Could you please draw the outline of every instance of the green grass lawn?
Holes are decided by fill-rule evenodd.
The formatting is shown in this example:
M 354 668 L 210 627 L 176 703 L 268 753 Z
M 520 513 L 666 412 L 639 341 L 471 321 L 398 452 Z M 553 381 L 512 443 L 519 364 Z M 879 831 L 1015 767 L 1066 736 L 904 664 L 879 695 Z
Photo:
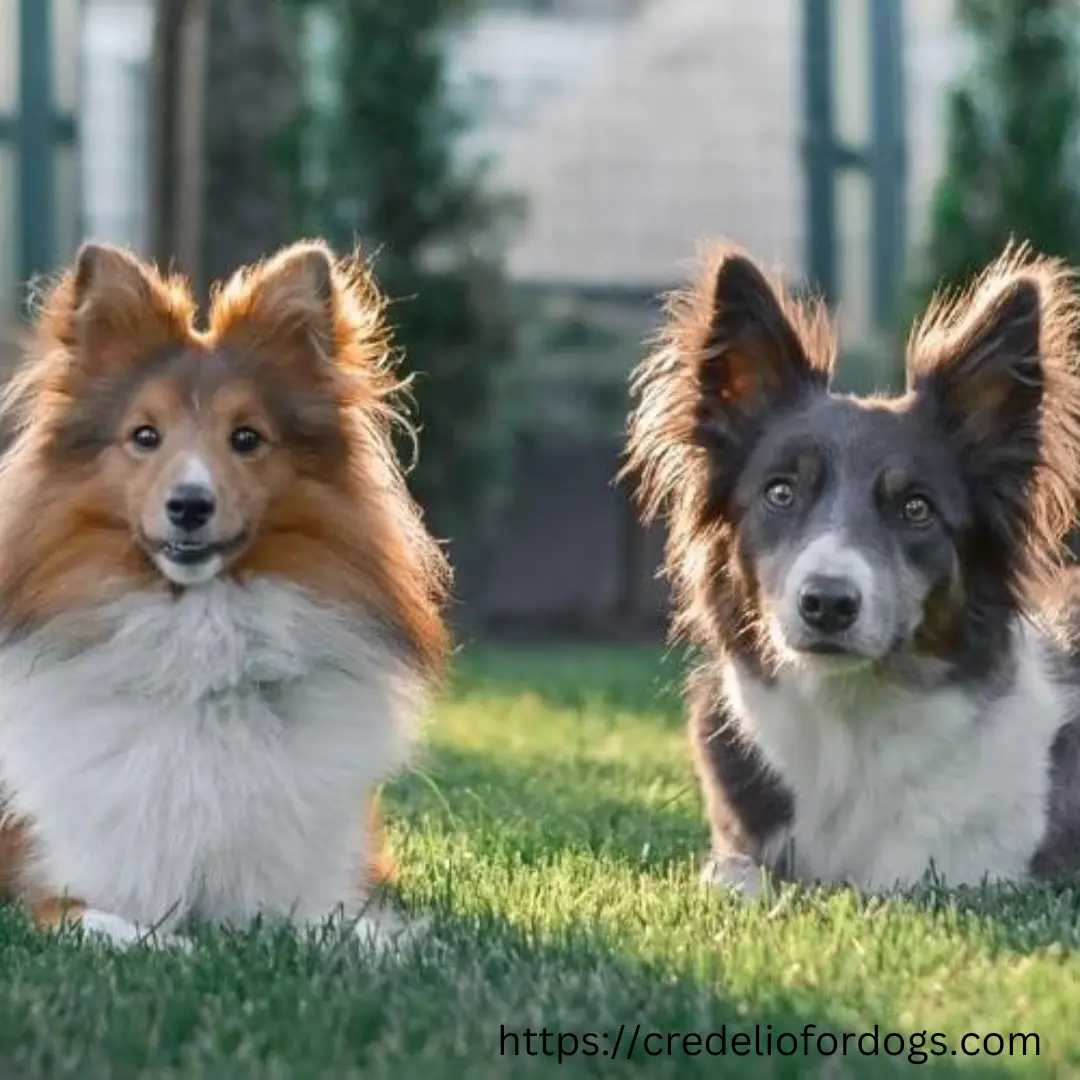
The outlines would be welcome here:
M 960 896 L 932 892 L 893 901 L 861 901 L 848 892 L 785 895 L 774 905 L 744 905 L 700 887 L 695 864 L 707 840 L 678 708 L 678 662 L 647 649 L 469 650 L 459 659 L 453 688 L 438 707 L 419 768 L 386 792 L 392 843 L 402 863 L 401 902 L 431 916 L 434 926 L 421 945 L 404 959 L 374 961 L 343 945 L 292 940 L 269 932 L 209 936 L 191 953 L 115 952 L 82 941 L 35 934 L 16 910 L 0 909 L 0 1078 L 70 1077 L 396 1078 L 968 1075 L 1080 1076 L 1080 891 L 1006 890 Z M 848 1053 L 817 1056 L 815 1038 L 820 1033 L 873 1032 L 882 1047 L 877 1057 L 859 1055 L 855 1037 L 848 1036 Z M 1005 1051 L 998 1056 L 963 1056 L 959 1040 L 968 1032 L 1006 1036 Z M 544 1056 L 545 1041 L 523 1031 L 562 1033 L 565 1057 Z M 921 1065 L 909 1063 L 912 1034 L 926 1032 L 925 1052 L 942 1051 Z M 709 1032 L 726 1032 L 727 1056 L 710 1056 L 704 1047 Z M 782 1057 L 776 1038 L 792 1031 L 798 1038 L 798 1053 Z M 754 1054 L 755 1026 L 775 1047 L 770 1057 Z M 1008 1033 L 1037 1033 L 1009 1057 Z M 548 1035 L 545 1049 L 557 1055 L 560 1039 Z M 811 1057 L 802 1054 L 807 1024 Z

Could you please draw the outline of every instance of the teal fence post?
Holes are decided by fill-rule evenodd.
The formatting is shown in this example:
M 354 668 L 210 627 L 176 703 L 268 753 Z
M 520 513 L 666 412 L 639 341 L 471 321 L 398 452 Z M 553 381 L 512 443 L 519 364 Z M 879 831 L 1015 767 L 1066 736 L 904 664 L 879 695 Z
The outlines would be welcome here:
M 52 98 L 52 45 L 51 0 L 21 0 L 19 22 L 20 76 L 20 97 L 17 133 L 19 152 L 19 272 L 22 282 L 50 270 L 55 256 L 55 245 L 53 145 L 55 125 Z
M 832 0 L 804 0 L 802 64 L 803 68 L 804 140 L 803 146 L 806 200 L 806 267 L 809 278 L 830 304 L 839 300 L 836 259 L 836 193 L 835 180 L 836 154 L 833 107 L 834 78 L 832 36 Z
M 880 330 L 889 331 L 895 327 L 903 282 L 906 250 L 906 147 L 903 69 L 903 45 L 902 0 L 870 0 L 871 111 L 873 126 L 873 139 L 870 156 L 873 188 L 872 295 L 874 321 Z

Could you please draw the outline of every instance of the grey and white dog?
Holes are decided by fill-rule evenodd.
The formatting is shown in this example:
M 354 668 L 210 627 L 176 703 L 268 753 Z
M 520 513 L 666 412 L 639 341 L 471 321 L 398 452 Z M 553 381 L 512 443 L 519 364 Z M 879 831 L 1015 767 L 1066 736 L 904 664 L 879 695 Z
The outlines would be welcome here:
M 932 871 L 947 884 L 1059 876 L 1080 866 L 1080 652 L 1071 644 L 1080 602 L 1061 544 L 1080 496 L 1080 377 L 1076 366 L 1078 310 L 1069 271 L 1020 247 L 1007 250 L 966 294 L 938 298 L 910 335 L 906 393 L 859 398 L 830 391 L 836 336 L 820 303 L 793 300 L 743 253 L 719 246 L 710 252 L 697 285 L 673 297 L 662 340 L 636 372 L 626 471 L 635 480 L 644 518 L 667 522 L 666 570 L 674 588 L 675 628 L 705 655 L 689 686 L 689 725 L 712 831 L 708 878 L 754 891 L 769 875 L 882 890 L 913 884 Z

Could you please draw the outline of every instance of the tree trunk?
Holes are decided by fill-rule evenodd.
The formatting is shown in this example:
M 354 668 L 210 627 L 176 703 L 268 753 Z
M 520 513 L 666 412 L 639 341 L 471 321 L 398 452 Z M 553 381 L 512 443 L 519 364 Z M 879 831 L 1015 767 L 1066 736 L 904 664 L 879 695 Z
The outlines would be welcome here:
M 150 254 L 163 265 L 172 265 L 191 279 L 196 292 L 205 301 L 211 282 L 226 276 L 240 264 L 262 258 L 289 238 L 286 185 L 276 157 L 276 141 L 299 104 L 296 58 L 290 48 L 289 24 L 278 0 L 158 0 L 151 71 L 150 202 L 151 223 Z
M 197 279 L 200 272 L 202 223 L 203 115 L 207 14 L 206 0 L 158 0 L 156 8 L 149 99 L 149 209 L 150 217 L 149 254 L 164 266 L 169 265 Z
M 287 188 L 280 159 L 280 138 L 299 105 L 298 59 L 291 44 L 296 37 L 279 0 L 208 0 L 209 26 L 207 45 L 205 140 L 202 285 L 229 275 L 238 265 L 260 259 L 290 238 Z

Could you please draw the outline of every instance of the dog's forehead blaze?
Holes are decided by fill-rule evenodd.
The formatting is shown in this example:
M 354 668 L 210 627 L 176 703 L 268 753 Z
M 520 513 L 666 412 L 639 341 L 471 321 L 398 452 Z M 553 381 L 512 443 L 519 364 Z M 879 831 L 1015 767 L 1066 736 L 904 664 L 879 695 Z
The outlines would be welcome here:
M 763 434 L 761 452 L 755 458 L 766 467 L 774 466 L 787 468 L 800 480 L 814 480 L 825 470 L 841 477 L 880 481 L 886 477 L 894 490 L 901 481 L 914 482 L 921 473 L 934 471 L 943 465 L 938 439 L 914 415 L 889 407 L 890 402 L 826 395 L 821 395 L 768 428 Z
M 195 427 L 257 420 L 272 427 L 272 413 L 263 395 L 249 376 L 220 363 L 218 357 L 182 354 L 162 369 L 149 374 L 136 388 L 127 410 L 128 417 L 149 414 L 162 421 L 185 419 Z
M 180 385 L 169 375 L 156 373 L 148 376 L 135 386 L 128 402 L 124 420 L 129 424 L 136 420 L 156 418 L 165 418 L 188 412 L 188 403 Z

